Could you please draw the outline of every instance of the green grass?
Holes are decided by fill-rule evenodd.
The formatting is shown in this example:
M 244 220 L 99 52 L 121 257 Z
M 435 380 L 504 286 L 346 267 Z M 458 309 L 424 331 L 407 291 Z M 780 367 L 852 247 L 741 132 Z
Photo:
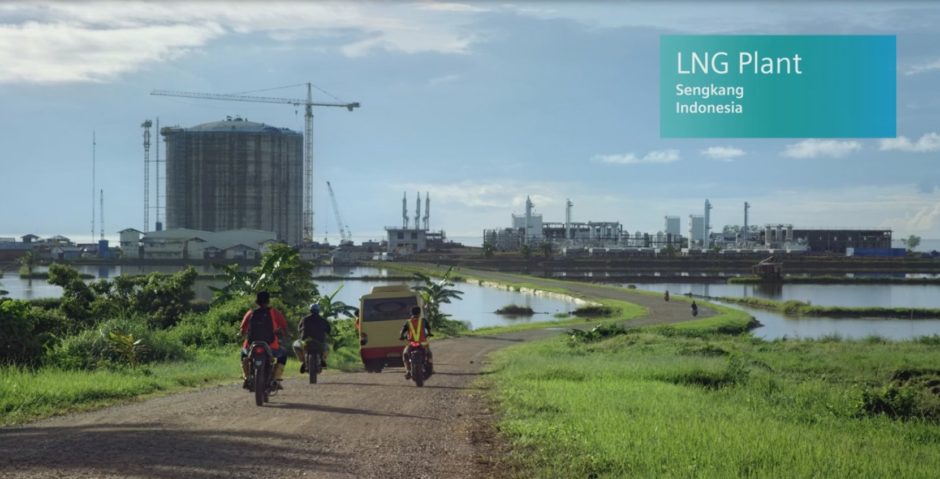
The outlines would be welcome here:
M 940 318 L 940 308 L 845 307 L 841 306 L 818 306 L 796 300 L 782 301 L 750 297 L 745 298 L 729 297 L 719 297 L 720 301 L 748 306 L 777 312 L 794 317 L 805 316 L 816 317 L 851 318 L 882 318 L 905 319 L 935 319 Z
M 80 371 L 46 368 L 35 370 L 12 366 L 0 367 L 0 425 L 9 425 L 52 415 L 95 408 L 153 394 L 173 392 L 185 389 L 235 381 L 241 376 L 237 346 L 225 349 L 214 349 L 197 352 L 194 361 L 159 363 L 135 369 L 100 369 L 92 371 Z
M 741 333 L 751 329 L 757 325 L 755 319 L 745 312 L 732 308 L 710 303 L 702 303 L 715 310 L 718 314 L 706 318 L 679 323 L 668 327 L 674 330 L 682 332 L 707 334 L 711 332 L 719 332 L 729 334 Z
M 880 341 L 796 341 L 766 342 L 747 336 L 708 335 L 699 337 L 634 332 L 597 343 L 570 347 L 565 336 L 514 347 L 495 353 L 487 375 L 500 411 L 499 429 L 514 443 L 510 461 L 525 477 L 766 477 L 935 477 L 940 464 L 940 428 L 935 418 L 898 420 L 863 407 L 869 396 L 878 395 L 909 371 L 937 374 L 940 351 L 932 341 L 896 343 Z M 923 411 L 940 411 L 935 393 L 920 389 L 912 393 Z
M 855 277 L 823 275 L 821 276 L 788 276 L 783 278 L 781 282 L 785 284 L 899 284 L 922 285 L 931 285 L 940 284 L 940 278 L 918 278 L 896 277 Z M 746 276 L 742 277 L 734 277 L 727 280 L 727 284 L 761 284 L 765 282 L 762 278 L 755 276 Z

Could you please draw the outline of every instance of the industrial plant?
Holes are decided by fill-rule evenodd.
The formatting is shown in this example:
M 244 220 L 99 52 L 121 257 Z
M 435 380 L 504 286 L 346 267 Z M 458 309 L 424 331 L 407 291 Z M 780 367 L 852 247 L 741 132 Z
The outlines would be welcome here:
M 618 221 L 596 221 L 578 222 L 572 221 L 573 201 L 566 199 L 565 222 L 545 222 L 541 213 L 534 213 L 534 202 L 527 196 L 523 215 L 511 214 L 511 227 L 483 230 L 483 243 L 499 251 L 511 251 L 550 243 L 565 255 L 596 254 L 655 254 L 665 251 L 669 253 L 699 254 L 703 252 L 728 253 L 825 253 L 860 256 L 895 256 L 903 253 L 904 249 L 892 248 L 892 231 L 888 229 L 826 229 L 796 228 L 791 224 L 768 224 L 762 227 L 749 224 L 750 203 L 744 202 L 743 226 L 733 225 L 726 226 L 719 232 L 714 232 L 711 223 L 712 203 L 706 198 L 701 214 L 689 214 L 688 231 L 683 236 L 680 216 L 665 215 L 664 229 L 656 232 L 637 231 L 632 234 Z

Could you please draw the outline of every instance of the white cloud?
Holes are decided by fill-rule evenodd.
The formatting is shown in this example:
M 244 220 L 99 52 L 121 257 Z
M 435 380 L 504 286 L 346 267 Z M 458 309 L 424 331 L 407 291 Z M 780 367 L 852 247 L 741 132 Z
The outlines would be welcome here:
M 885 151 L 894 150 L 906 152 L 931 152 L 940 151 L 940 134 L 933 132 L 925 134 L 915 142 L 913 142 L 905 136 L 900 136 L 893 139 L 885 139 L 880 141 L 880 150 Z
M 262 33 L 277 42 L 289 42 L 336 34 L 340 39 L 350 37 L 339 49 L 346 56 L 363 56 L 379 50 L 408 53 L 466 54 L 478 38 L 466 28 L 479 8 L 457 4 L 430 5 L 409 3 L 363 4 L 305 2 L 226 3 L 221 2 L 62 2 L 42 3 L 0 4 L 0 82 L 54 82 L 107 81 L 121 74 L 138 70 L 151 63 L 175 59 L 226 35 Z
M 432 203 L 473 208 L 494 208 L 505 209 L 511 207 L 523 209 L 527 195 L 531 198 L 537 209 L 559 204 L 561 200 L 557 199 L 557 193 L 562 186 L 551 183 L 528 182 L 524 183 L 501 180 L 490 181 L 484 180 L 467 180 L 460 182 L 447 184 L 441 183 L 413 183 L 398 185 L 394 188 L 408 192 L 408 201 L 410 205 L 414 201 L 413 192 L 421 192 L 423 197 L 425 192 L 430 193 Z
M 931 71 L 936 70 L 940 70 L 940 59 L 936 60 L 913 65 L 912 65 L 903 73 L 907 76 L 909 76 Z
M 806 158 L 827 157 L 840 158 L 861 149 L 861 144 L 857 141 L 822 140 L 818 139 L 809 139 L 796 143 L 787 145 L 784 152 L 782 154 L 787 157 L 804 159 Z
M 723 146 L 713 146 L 701 151 L 702 155 L 715 160 L 730 162 L 734 159 L 745 155 L 745 151 L 739 148 Z
M 610 164 L 641 164 L 645 163 L 662 164 L 675 162 L 680 160 L 679 150 L 673 149 L 665 150 L 652 150 L 642 157 L 640 157 L 633 153 L 600 155 L 595 155 L 592 159 L 599 162 Z

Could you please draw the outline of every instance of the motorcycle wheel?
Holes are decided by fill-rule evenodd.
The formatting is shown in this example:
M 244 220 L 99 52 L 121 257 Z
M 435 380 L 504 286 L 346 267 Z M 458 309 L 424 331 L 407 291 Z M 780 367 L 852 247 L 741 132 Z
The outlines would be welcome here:
M 317 384 L 317 377 L 319 366 L 319 355 L 307 353 L 305 358 L 308 371 L 309 375 L 309 384 Z
M 262 406 L 267 398 L 267 385 L 264 368 L 256 368 L 254 372 L 254 389 L 256 406 Z
M 423 387 L 425 377 L 423 363 L 423 359 L 419 360 L 419 359 L 413 357 L 411 363 L 412 370 L 411 373 L 413 379 L 417 387 Z

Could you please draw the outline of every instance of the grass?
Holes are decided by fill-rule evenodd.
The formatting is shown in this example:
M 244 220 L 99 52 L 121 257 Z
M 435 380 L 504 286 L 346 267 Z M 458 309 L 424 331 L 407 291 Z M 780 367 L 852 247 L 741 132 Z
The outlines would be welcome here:
M 0 366 L 0 426 L 12 425 L 55 415 L 88 410 L 158 395 L 240 381 L 239 346 L 233 345 L 228 347 L 197 351 L 193 360 L 150 364 L 137 369 L 123 368 L 101 368 L 91 371 L 80 371 L 46 368 L 35 370 L 12 366 Z M 338 351 L 331 351 L 328 362 L 331 370 L 358 370 L 361 365 L 358 349 L 345 348 Z M 285 377 L 300 377 L 297 360 L 291 351 Z
M 940 278 L 875 277 L 855 277 L 823 275 L 821 276 L 787 276 L 782 279 L 781 283 L 788 284 L 898 284 L 921 285 L 931 285 L 940 284 Z M 727 280 L 728 284 L 761 284 L 765 282 L 762 278 L 755 276 L 745 276 L 741 277 L 734 277 Z
M 836 318 L 883 318 L 906 319 L 935 319 L 940 318 L 940 308 L 905 308 L 871 307 L 818 306 L 795 300 L 785 301 L 777 301 L 768 299 L 749 297 L 745 298 L 729 297 L 720 297 L 719 300 L 724 302 L 744 305 L 760 309 L 774 311 L 791 316 L 829 317 Z
M 174 392 L 185 389 L 236 381 L 241 375 L 238 357 L 238 350 L 234 347 L 227 349 L 214 349 L 197 352 L 194 360 L 181 362 L 159 363 L 139 368 L 100 369 L 92 371 L 77 371 L 48 368 L 33 370 L 20 367 L 6 366 L 0 368 L 0 425 L 13 424 L 57 414 L 91 409 L 154 394 Z
M 933 341 L 896 343 L 880 341 L 790 341 L 766 342 L 744 335 L 705 334 L 697 337 L 637 331 L 599 342 L 572 346 L 565 336 L 509 348 L 495 353 L 487 375 L 501 412 L 499 428 L 514 444 L 510 462 L 525 477 L 934 477 L 940 465 L 940 425 L 926 413 L 940 411 L 935 393 L 923 387 L 936 381 L 940 353 Z M 880 405 L 898 403 L 897 397 L 912 398 L 916 406 L 902 419 L 879 411 Z M 926 374 L 935 379 L 925 382 L 904 382 L 908 376 Z

